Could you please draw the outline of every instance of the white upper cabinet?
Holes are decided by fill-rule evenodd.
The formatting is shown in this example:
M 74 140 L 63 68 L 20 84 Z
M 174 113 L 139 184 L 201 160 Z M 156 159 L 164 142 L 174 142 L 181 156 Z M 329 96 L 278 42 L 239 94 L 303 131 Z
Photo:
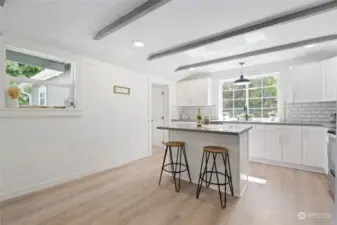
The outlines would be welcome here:
M 292 86 L 292 94 L 291 98 L 293 103 L 302 102 L 318 102 L 323 100 L 323 80 L 322 71 L 323 71 L 321 63 L 312 63 L 296 66 L 291 66 L 290 71 Z
M 323 88 L 324 92 L 323 95 L 323 100 L 326 101 L 336 101 L 337 97 L 337 87 L 336 89 L 337 83 L 337 58 L 333 58 L 322 62 L 323 74 Z
M 177 83 L 177 105 L 180 106 L 208 106 L 212 105 L 211 98 L 211 87 L 212 83 L 210 78 L 202 78 L 204 79 L 199 79 L 187 81 L 185 81 Z
M 187 94 L 191 94 L 185 90 L 188 88 L 188 83 L 186 82 L 180 82 L 182 83 L 177 83 L 176 92 L 176 102 L 178 106 L 184 106 L 189 105 L 190 101 L 190 96 Z
M 290 73 L 287 78 L 288 84 L 286 84 L 285 91 L 291 93 L 287 93 L 285 98 L 286 102 L 291 102 L 295 103 L 304 102 L 336 101 L 337 97 L 337 58 L 333 58 L 324 61 L 294 66 L 290 67 Z M 286 88 L 290 87 L 290 91 Z

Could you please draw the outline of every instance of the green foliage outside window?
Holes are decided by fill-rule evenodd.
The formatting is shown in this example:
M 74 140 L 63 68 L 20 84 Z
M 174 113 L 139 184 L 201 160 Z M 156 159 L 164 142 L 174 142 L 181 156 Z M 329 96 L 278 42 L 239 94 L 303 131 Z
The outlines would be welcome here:
M 277 112 L 277 76 L 267 76 L 269 77 L 258 78 L 250 80 L 250 84 L 246 86 L 234 86 L 232 82 L 228 82 L 224 83 L 223 88 L 223 114 L 229 115 L 229 117 L 236 118 L 238 115 L 244 113 L 243 108 L 245 104 L 247 104 L 249 113 L 255 115 L 253 116 L 259 118 L 264 117 L 268 117 L 268 113 Z
M 5 64 L 6 74 L 13 77 L 23 77 L 30 78 L 43 71 L 43 68 L 31 65 L 24 64 L 12 61 L 6 60 Z M 21 95 L 19 99 L 19 104 L 21 105 L 25 105 L 29 104 L 29 96 L 23 93 L 21 93 Z M 32 88 L 31 86 L 27 86 L 25 87 L 24 87 L 23 91 L 30 94 L 32 93 Z M 16 87 L 20 84 L 17 82 L 11 82 L 10 81 L 9 86 Z

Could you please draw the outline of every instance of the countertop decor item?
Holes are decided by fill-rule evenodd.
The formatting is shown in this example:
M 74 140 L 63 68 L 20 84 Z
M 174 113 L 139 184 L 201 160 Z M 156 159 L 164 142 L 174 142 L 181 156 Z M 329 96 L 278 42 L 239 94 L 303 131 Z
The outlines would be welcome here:
M 203 123 L 202 118 L 203 120 L 201 113 L 200 108 L 198 108 L 197 117 L 197 127 L 202 127 L 202 121 Z
M 268 115 L 271 121 L 275 121 L 277 117 L 277 115 L 275 111 L 272 111 L 268 113 Z
M 130 95 L 130 88 L 126 87 L 119 86 L 115 85 L 114 88 L 114 93 L 117 94 Z
M 209 116 L 204 116 L 204 125 L 209 125 L 211 122 L 211 117 Z
M 7 90 L 8 99 L 7 103 L 8 101 L 8 107 L 11 108 L 17 108 L 19 107 L 18 98 L 20 97 L 21 93 L 21 92 L 20 88 L 16 87 L 9 87 Z

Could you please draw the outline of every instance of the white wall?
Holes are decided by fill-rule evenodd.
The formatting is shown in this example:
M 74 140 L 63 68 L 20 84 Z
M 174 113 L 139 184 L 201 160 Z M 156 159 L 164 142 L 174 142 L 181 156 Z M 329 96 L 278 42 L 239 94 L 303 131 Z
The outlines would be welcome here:
M 14 46 L 52 55 L 61 58 L 74 61 L 76 65 L 78 87 L 75 94 L 81 98 L 79 106 L 83 111 L 83 115 L 79 117 L 21 118 L 0 118 L 0 137 L 1 149 L 0 163 L 3 179 L 0 194 L 1 199 L 9 198 L 56 184 L 71 179 L 116 166 L 134 160 L 148 156 L 150 152 L 149 124 L 150 120 L 150 92 L 151 82 L 156 78 L 86 58 L 64 51 L 15 37 L 6 35 L 6 43 Z M 117 95 L 113 93 L 113 85 L 131 87 L 131 96 Z M 3 78 L 3 69 L 0 75 Z M 0 46 L 0 51 L 4 49 Z

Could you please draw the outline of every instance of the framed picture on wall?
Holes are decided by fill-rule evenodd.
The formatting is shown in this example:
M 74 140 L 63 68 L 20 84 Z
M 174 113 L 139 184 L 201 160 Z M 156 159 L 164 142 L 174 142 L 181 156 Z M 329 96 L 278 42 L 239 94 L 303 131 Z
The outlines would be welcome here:
M 115 85 L 114 88 L 114 93 L 117 94 L 130 95 L 130 88 L 126 87 L 122 87 L 122 86 Z

